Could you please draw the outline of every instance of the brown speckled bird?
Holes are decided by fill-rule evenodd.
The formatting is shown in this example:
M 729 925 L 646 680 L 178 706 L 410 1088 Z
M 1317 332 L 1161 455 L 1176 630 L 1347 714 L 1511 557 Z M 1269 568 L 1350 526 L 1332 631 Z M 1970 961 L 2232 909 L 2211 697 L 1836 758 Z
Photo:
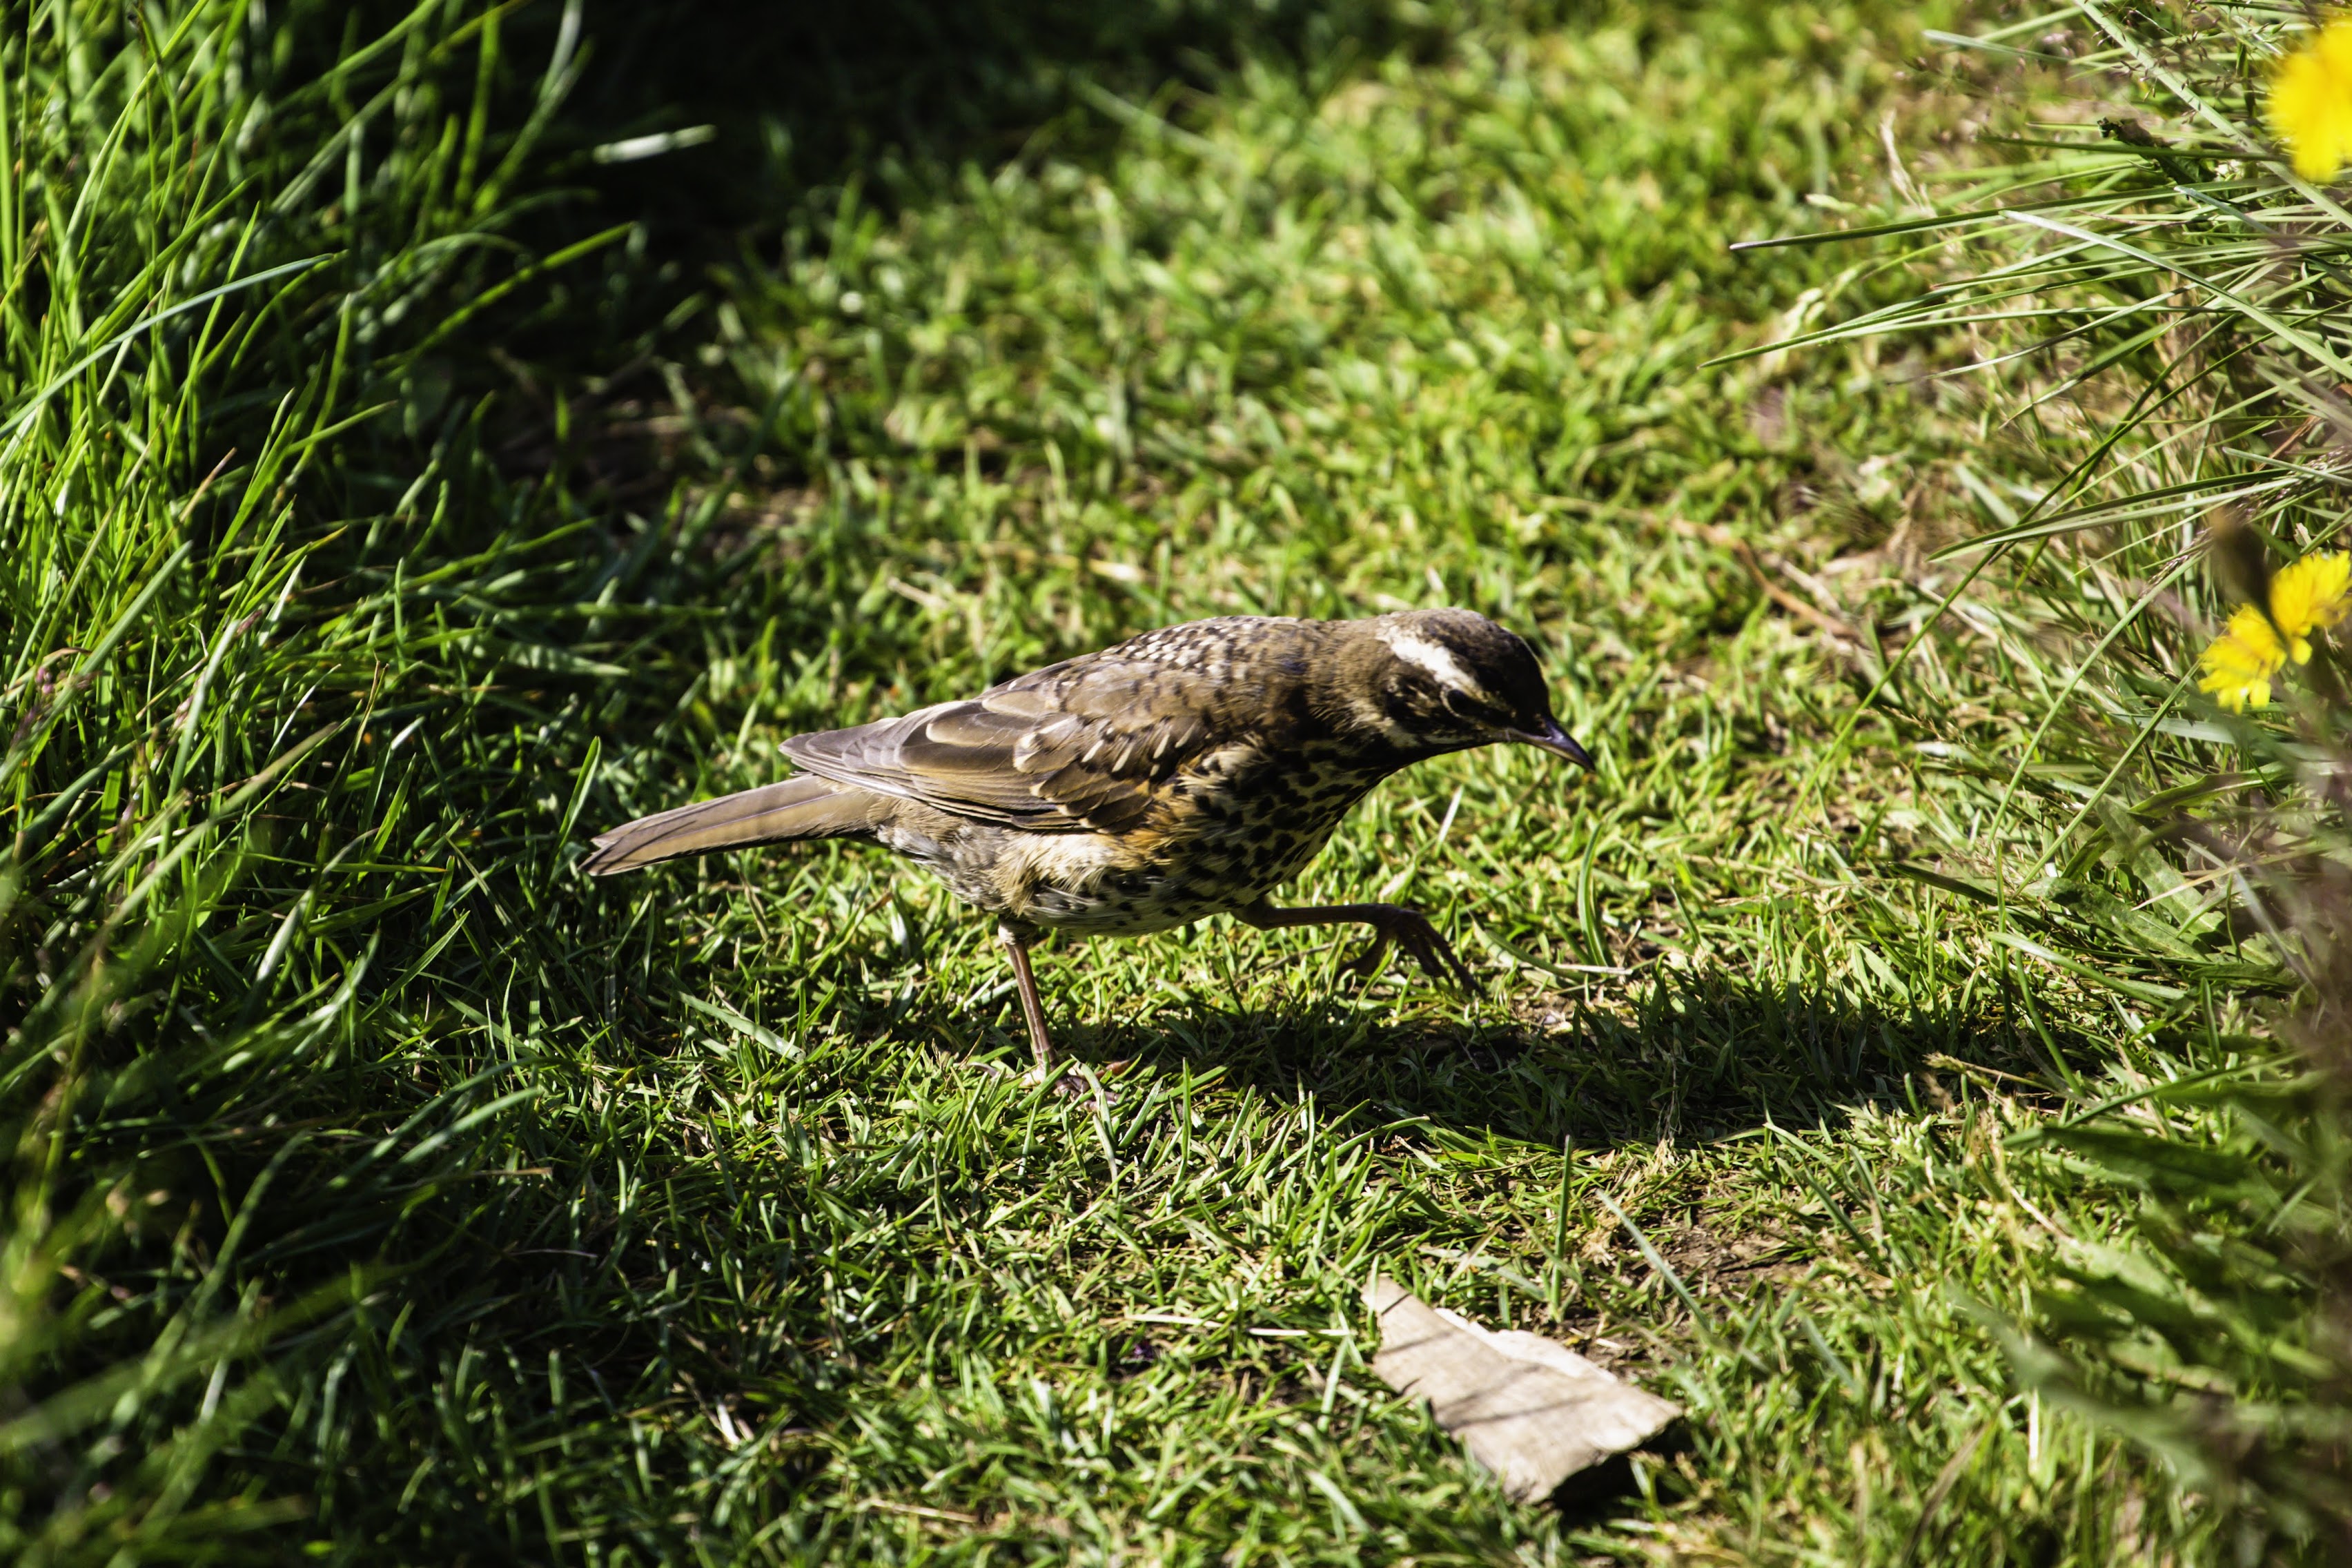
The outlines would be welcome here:
M 1316 855 L 1345 814 L 1385 776 L 1425 758 L 1501 742 L 1528 742 L 1591 768 L 1591 759 L 1557 723 L 1535 656 L 1520 638 L 1473 611 L 1436 608 L 1349 621 L 1231 616 L 1171 626 L 1006 681 L 976 697 L 856 727 L 791 737 L 782 749 L 805 772 L 779 783 L 640 819 L 598 837 L 583 868 L 598 876 L 713 850 L 805 839 L 852 837 L 877 841 L 933 870 L 963 900 L 998 917 L 1040 1074 L 1051 1072 L 1052 1051 L 1027 950 L 1045 929 L 1086 936 L 1147 934 L 1224 912 L 1258 928 L 1365 923 L 1375 936 L 1349 967 L 1370 975 L 1392 941 L 1433 975 L 1472 984 L 1468 969 L 1422 912 L 1385 902 L 1279 909 L 1265 900 Z

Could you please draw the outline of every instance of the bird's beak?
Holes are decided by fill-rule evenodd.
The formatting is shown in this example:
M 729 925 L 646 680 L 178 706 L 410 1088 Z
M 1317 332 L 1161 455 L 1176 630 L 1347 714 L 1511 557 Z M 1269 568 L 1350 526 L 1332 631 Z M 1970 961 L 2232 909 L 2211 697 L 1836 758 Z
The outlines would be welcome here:
M 1507 730 L 1505 737 L 1511 742 L 1533 745 L 1593 771 L 1595 765 L 1591 755 L 1561 729 L 1557 721 L 1547 716 L 1538 731 Z

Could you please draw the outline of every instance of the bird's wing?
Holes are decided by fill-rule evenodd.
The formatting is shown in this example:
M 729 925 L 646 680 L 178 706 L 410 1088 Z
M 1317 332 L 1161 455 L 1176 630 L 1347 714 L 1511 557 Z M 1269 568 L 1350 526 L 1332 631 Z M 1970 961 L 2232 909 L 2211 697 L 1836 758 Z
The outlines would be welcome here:
M 786 754 L 807 772 L 865 789 L 910 799 L 958 815 L 1029 830 L 1117 832 L 1139 823 L 1150 807 L 1153 790 L 1209 745 L 1215 684 L 1204 676 L 1167 663 L 1122 657 L 1116 648 L 1034 672 L 973 698 L 854 728 L 797 736 L 783 742 Z

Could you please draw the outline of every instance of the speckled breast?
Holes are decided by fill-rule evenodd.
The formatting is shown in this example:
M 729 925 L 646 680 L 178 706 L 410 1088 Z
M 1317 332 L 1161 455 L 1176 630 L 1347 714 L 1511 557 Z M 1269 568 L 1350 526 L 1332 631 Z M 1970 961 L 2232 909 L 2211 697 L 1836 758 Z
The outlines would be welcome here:
M 1320 850 L 1345 815 L 1390 769 L 1368 770 L 1360 758 L 1310 756 L 1277 762 L 1258 761 L 1225 771 L 1211 768 L 1177 781 L 1151 827 L 1133 837 L 1129 863 L 1077 868 L 1076 875 L 1039 877 L 1017 913 L 1034 923 L 1079 934 L 1137 934 L 1172 928 L 1258 901 L 1297 876 Z

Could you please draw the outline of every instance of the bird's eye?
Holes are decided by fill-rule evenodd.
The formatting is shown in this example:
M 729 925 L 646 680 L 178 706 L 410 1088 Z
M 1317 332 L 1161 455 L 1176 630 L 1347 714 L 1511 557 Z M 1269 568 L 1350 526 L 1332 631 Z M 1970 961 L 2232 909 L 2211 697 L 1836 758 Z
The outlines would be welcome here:
M 1458 720 L 1474 724 L 1485 724 L 1494 722 L 1493 716 L 1481 702 L 1456 689 L 1448 687 L 1442 689 L 1442 702 L 1448 713 Z

